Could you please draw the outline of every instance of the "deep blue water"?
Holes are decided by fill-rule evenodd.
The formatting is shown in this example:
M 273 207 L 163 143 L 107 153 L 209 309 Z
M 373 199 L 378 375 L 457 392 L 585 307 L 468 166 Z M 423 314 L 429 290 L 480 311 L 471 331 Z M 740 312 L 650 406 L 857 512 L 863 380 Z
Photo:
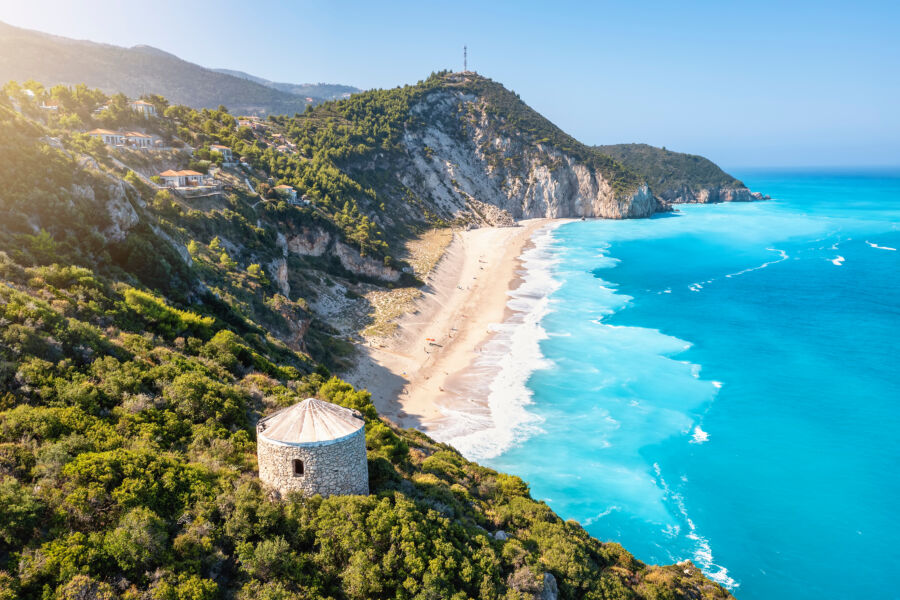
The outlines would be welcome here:
M 689 558 L 742 599 L 899 598 L 900 488 L 900 396 L 898 346 L 900 327 L 900 250 L 900 215 L 900 172 L 752 172 L 737 173 L 753 189 L 773 196 L 770 202 L 681 207 L 678 213 L 645 220 L 575 222 L 554 230 L 541 250 L 556 285 L 540 321 L 539 348 L 546 361 L 526 379 L 532 402 L 524 408 L 534 418 L 501 455 L 481 457 L 491 466 L 521 475 L 563 518 L 577 519 L 597 538 L 618 541 L 645 562 L 668 563 Z

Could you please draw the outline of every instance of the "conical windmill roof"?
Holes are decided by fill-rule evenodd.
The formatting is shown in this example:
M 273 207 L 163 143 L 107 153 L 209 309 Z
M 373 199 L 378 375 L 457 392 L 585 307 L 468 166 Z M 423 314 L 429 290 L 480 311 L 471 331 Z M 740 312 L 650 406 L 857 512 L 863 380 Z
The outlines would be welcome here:
M 348 437 L 364 427 L 364 422 L 357 412 L 334 404 L 313 398 L 308 398 L 295 405 L 274 414 L 259 423 L 259 436 L 277 442 L 289 444 L 306 444 L 325 443 Z

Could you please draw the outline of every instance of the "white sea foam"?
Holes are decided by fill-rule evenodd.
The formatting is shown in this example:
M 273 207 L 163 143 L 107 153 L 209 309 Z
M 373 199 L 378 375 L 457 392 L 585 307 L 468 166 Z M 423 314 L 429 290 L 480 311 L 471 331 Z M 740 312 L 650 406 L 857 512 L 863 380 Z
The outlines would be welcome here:
M 703 431 L 701 427 L 698 424 L 694 429 L 691 443 L 701 444 L 709 440 L 709 436 L 708 432 Z
M 776 260 L 768 261 L 760 265 L 744 269 L 740 271 L 724 275 L 724 278 L 732 278 L 754 271 L 760 270 L 789 259 L 788 254 L 782 250 L 774 248 L 765 248 L 771 252 L 775 252 L 779 254 L 779 258 Z M 704 287 L 718 280 L 718 277 L 714 277 L 705 281 L 692 283 L 688 287 L 689 291 L 697 292 L 701 291 Z
M 867 239 L 865 243 L 871 247 L 876 249 L 880 249 L 890 251 L 895 251 L 898 249 L 891 247 L 881 246 L 875 243 L 869 242 Z
M 789 258 L 788 254 L 782 250 L 774 248 L 765 248 L 769 251 L 778 253 L 781 257 L 776 260 L 766 262 L 758 266 L 749 268 L 733 273 L 725 275 L 726 278 L 730 278 L 742 275 L 754 271 L 766 268 L 769 266 L 785 261 Z
M 653 463 L 653 469 L 659 484 L 668 498 L 674 502 L 679 514 L 687 526 L 686 537 L 694 543 L 693 559 L 696 565 L 711 579 L 731 590 L 737 588 L 740 584 L 728 574 L 728 570 L 723 566 L 715 563 L 714 557 L 709 540 L 698 534 L 695 524 L 688 514 L 683 497 L 671 489 L 663 477 L 658 463 Z
M 829 260 L 836 266 L 840 266 L 844 263 L 845 259 L 843 256 L 838 255 L 836 258 L 831 259 L 827 259 L 825 260 Z
M 510 293 L 509 308 L 515 312 L 507 321 L 491 329 L 496 332 L 474 364 L 474 372 L 482 374 L 489 372 L 492 379 L 488 388 L 487 407 L 472 407 L 473 410 L 443 411 L 453 425 L 433 431 L 434 437 L 451 444 L 469 458 L 480 460 L 496 457 L 514 445 L 541 431 L 542 418 L 530 412 L 527 408 L 532 402 L 532 392 L 525 384 L 533 371 L 554 366 L 541 354 L 539 342 L 549 337 L 539 322 L 552 310 L 549 295 L 561 285 L 552 275 L 557 259 L 551 248 L 554 241 L 552 226 L 538 231 L 532 238 L 533 246 L 522 254 L 524 272 L 522 284 Z
M 715 381 L 715 380 L 711 382 L 713 386 L 717 388 L 717 389 L 721 389 L 723 385 L 723 383 L 719 381 Z
M 592 517 L 586 518 L 582 524 L 584 527 L 588 527 L 597 521 L 611 514 L 612 512 L 621 510 L 620 506 L 613 505 L 608 508 L 602 512 Z

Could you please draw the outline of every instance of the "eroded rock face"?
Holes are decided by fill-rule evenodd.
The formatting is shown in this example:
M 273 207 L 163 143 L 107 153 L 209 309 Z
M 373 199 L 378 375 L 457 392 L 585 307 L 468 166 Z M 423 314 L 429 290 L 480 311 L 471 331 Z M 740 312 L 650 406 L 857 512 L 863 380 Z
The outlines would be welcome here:
M 543 578 L 543 587 L 540 598 L 542 600 L 558 600 L 558 586 L 554 576 L 550 572 L 545 572 Z
M 763 195 L 757 192 L 751 192 L 748 188 L 726 187 L 705 188 L 694 190 L 686 186 L 656 191 L 660 198 L 670 204 L 693 203 L 745 202 L 763 200 Z
M 397 282 L 401 275 L 400 271 L 384 265 L 382 261 L 369 257 L 364 257 L 354 248 L 334 238 L 329 232 L 316 228 L 302 228 L 298 234 L 287 236 L 279 234 L 277 243 L 284 249 L 285 255 L 292 254 L 299 256 L 319 257 L 327 255 L 334 255 L 346 270 L 356 275 L 389 282 Z M 284 294 L 288 295 L 285 291 L 287 283 L 287 265 L 273 263 L 270 270 L 279 282 Z
M 278 285 L 281 292 L 285 297 L 290 297 L 290 286 L 288 280 L 288 268 L 286 258 L 272 260 L 268 267 L 269 272 Z
M 187 267 L 193 266 L 193 260 L 186 246 L 183 244 L 176 241 L 163 230 L 155 224 L 149 224 L 154 233 L 167 242 L 174 248 Z
M 663 208 L 646 186 L 627 192 L 616 192 L 605 178 L 571 156 L 545 144 L 535 144 L 520 138 L 500 134 L 492 117 L 476 97 L 460 92 L 447 91 L 429 95 L 413 108 L 413 114 L 429 115 L 427 128 L 416 132 L 408 131 L 403 139 L 411 165 L 398 171 L 402 183 L 430 200 L 436 212 L 447 218 L 455 218 L 472 211 L 469 199 L 495 206 L 513 219 L 578 217 L 631 218 L 648 216 Z M 474 116 L 474 121 L 461 122 L 464 112 Z M 460 137 L 461 128 L 467 133 Z
M 125 184 L 121 181 L 110 178 L 105 185 L 98 185 L 97 191 L 90 185 L 73 184 L 70 189 L 74 202 L 85 202 L 92 205 L 98 202 L 98 190 L 102 199 L 104 195 L 108 198 L 103 207 L 108 214 L 111 224 L 102 231 L 103 235 L 112 241 L 122 241 L 127 235 L 128 231 L 138 223 L 140 219 L 128 196 L 128 191 Z
M 332 238 L 331 234 L 320 229 L 302 228 L 299 234 L 286 238 L 286 245 L 289 252 L 297 255 L 318 257 L 323 255 L 328 248 Z
M 125 187 L 122 182 L 118 181 L 108 186 L 108 194 L 109 198 L 106 203 L 106 208 L 114 225 L 107 229 L 107 234 L 113 239 L 118 241 L 122 240 L 126 236 L 129 229 L 138 223 L 139 217 L 136 211 L 129 201 Z
M 355 249 L 341 242 L 335 242 L 335 252 L 342 266 L 346 269 L 354 274 L 391 282 L 396 282 L 400 277 L 400 272 L 385 265 L 381 262 L 369 257 L 364 257 Z

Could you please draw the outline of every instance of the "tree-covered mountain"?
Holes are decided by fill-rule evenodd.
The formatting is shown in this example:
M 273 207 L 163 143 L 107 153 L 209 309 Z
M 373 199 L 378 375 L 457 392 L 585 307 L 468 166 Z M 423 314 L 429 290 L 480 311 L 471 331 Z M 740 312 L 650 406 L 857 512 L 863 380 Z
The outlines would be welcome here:
M 611 145 L 594 146 L 598 150 L 612 157 L 626 167 L 642 176 L 657 196 L 667 203 L 680 203 L 734 201 L 747 201 L 763 199 L 761 195 L 752 193 L 743 183 L 725 172 L 711 161 L 701 156 L 676 152 L 644 144 L 617 144 Z
M 249 80 L 202 67 L 150 46 L 122 47 L 66 38 L 15 27 L 0 22 L 0 81 L 34 79 L 48 86 L 58 84 L 75 85 L 82 82 L 110 93 L 121 92 L 133 97 L 151 93 L 162 94 L 174 102 L 197 108 L 214 108 L 224 104 L 237 114 L 292 114 L 303 111 L 308 104 L 307 95 L 320 102 L 318 94 L 307 94 L 302 96 Z
M 492 224 L 530 217 L 599 216 L 617 218 L 648 216 L 661 208 L 640 177 L 605 154 L 579 143 L 527 106 L 518 96 L 498 83 L 477 75 L 443 72 L 413 85 L 387 90 L 372 90 L 310 108 L 301 115 L 269 117 L 269 134 L 294 145 L 287 155 L 271 145 L 260 144 L 260 135 L 236 128 L 219 128 L 214 136 L 281 182 L 293 185 L 330 213 L 346 208 L 370 217 L 384 239 L 397 239 L 426 226 L 462 222 Z
M 218 72 L 249 80 L 284 92 L 300 96 L 309 97 L 319 100 L 334 100 L 348 97 L 355 93 L 359 93 L 361 90 L 352 86 L 338 84 L 318 83 L 304 83 L 300 84 L 275 82 L 240 71 L 222 68 L 213 70 Z
M 83 87 L 4 86 L 0 99 L 0 376 L 0 599 L 206 599 L 522 598 L 699 599 L 731 597 L 688 562 L 666 567 L 644 566 L 617 544 L 598 541 L 533 498 L 522 480 L 481 467 L 414 430 L 400 430 L 378 417 L 367 395 L 328 373 L 348 352 L 348 343 L 314 310 L 317 298 L 330 294 L 357 296 L 366 286 L 383 285 L 393 259 L 372 260 L 372 255 L 396 248 L 394 238 L 381 239 L 353 197 L 407 204 L 410 212 L 422 209 L 413 201 L 388 197 L 394 174 L 378 194 L 363 185 L 380 183 L 365 161 L 393 155 L 419 115 L 408 110 L 441 86 L 439 79 L 426 86 L 372 95 L 368 103 L 333 105 L 292 125 L 272 119 L 259 136 L 228 113 L 170 105 L 158 95 L 148 98 L 163 116 L 148 119 L 128 109 L 126 100 Z M 361 411 L 365 417 L 371 495 L 276 499 L 267 494 L 256 477 L 255 423 L 264 415 L 311 395 Z M 505 137 L 527 128 L 535 143 L 578 154 L 625 196 L 640 182 L 614 164 L 573 143 L 494 88 L 490 92 L 511 103 L 496 126 Z M 214 173 L 219 184 L 210 193 L 163 189 L 149 173 L 186 166 Z M 149 151 L 110 147 L 79 131 L 99 126 L 158 135 L 164 149 Z M 271 183 L 295 179 L 314 202 L 297 206 L 278 198 Z M 248 166 L 228 166 L 209 143 L 228 140 L 247 154 Z M 274 135 L 303 142 L 302 153 L 277 147 Z M 449 92 L 477 99 L 477 86 Z

